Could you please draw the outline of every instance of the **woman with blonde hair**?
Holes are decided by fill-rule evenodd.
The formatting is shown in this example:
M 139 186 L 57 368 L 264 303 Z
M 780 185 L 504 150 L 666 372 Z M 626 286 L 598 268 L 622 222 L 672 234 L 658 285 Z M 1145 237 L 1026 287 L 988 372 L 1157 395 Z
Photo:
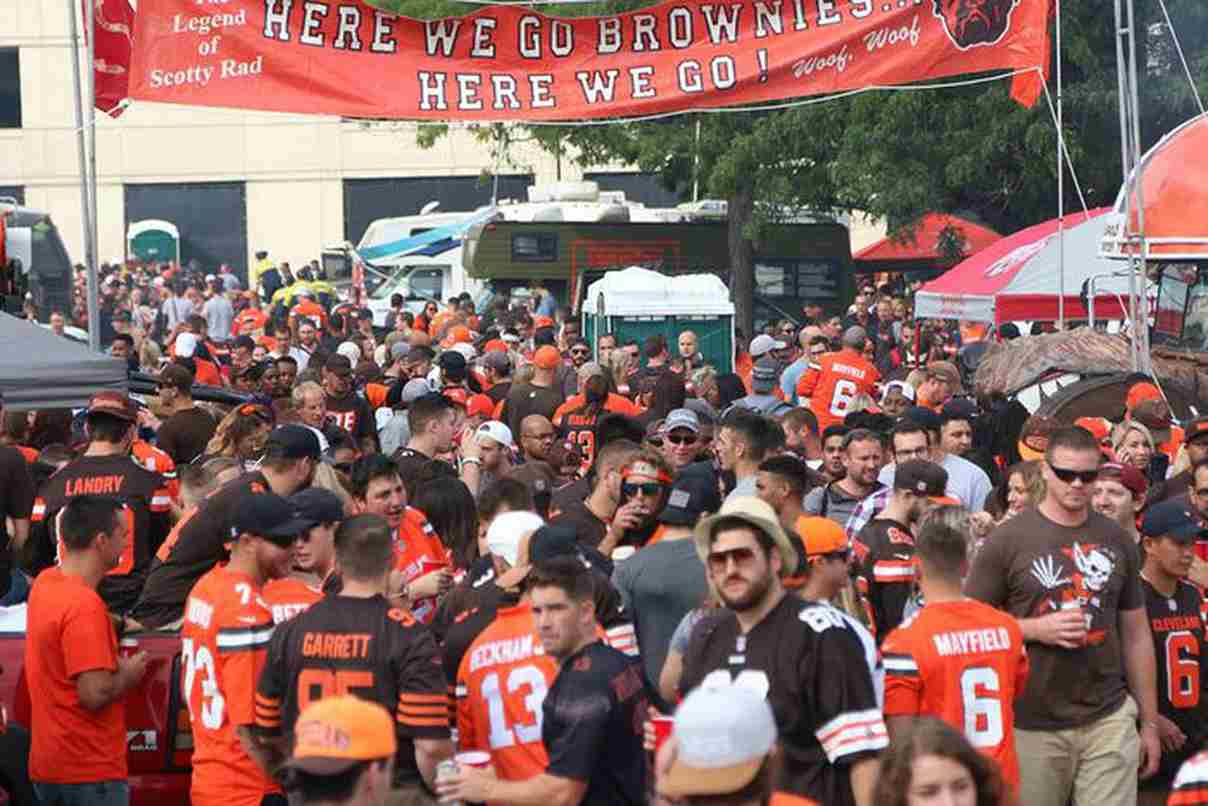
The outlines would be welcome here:
M 1112 446 L 1117 462 L 1135 467 L 1148 477 L 1151 484 L 1162 480 L 1151 478 L 1152 460 L 1156 452 L 1156 446 L 1151 431 L 1146 426 L 1135 420 L 1128 420 L 1116 426 L 1112 434 Z

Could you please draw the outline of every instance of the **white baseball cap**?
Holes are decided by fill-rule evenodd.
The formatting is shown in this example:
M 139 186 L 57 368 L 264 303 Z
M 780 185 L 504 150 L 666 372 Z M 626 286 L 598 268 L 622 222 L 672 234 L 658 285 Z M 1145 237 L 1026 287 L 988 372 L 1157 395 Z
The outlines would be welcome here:
M 490 553 L 504 560 L 511 566 L 516 566 L 518 560 L 520 544 L 525 537 L 530 535 L 544 525 L 544 520 L 532 511 L 509 511 L 496 516 L 491 522 L 487 531 L 487 543 Z
M 176 357 L 184 358 L 193 357 L 195 353 L 198 342 L 197 336 L 190 332 L 179 333 L 174 342 L 174 352 Z
M 354 367 L 361 361 L 362 354 L 359 346 L 353 342 L 346 341 L 339 344 L 335 352 L 347 358 Z
M 779 341 L 768 335 L 764 334 L 760 334 L 753 339 L 750 344 L 749 353 L 752 358 L 757 358 L 773 350 L 779 350 L 787 347 L 786 342 Z
M 737 792 L 753 781 L 778 738 L 773 712 L 763 696 L 754 690 L 740 685 L 700 686 L 687 695 L 675 712 L 673 733 L 678 745 L 676 759 L 665 777 L 657 785 L 659 795 L 679 798 L 694 795 L 719 795 Z
M 514 447 L 514 441 L 512 433 L 509 427 L 501 422 L 492 420 L 481 423 L 476 432 L 476 436 L 480 439 L 484 437 L 488 438 L 509 449 Z

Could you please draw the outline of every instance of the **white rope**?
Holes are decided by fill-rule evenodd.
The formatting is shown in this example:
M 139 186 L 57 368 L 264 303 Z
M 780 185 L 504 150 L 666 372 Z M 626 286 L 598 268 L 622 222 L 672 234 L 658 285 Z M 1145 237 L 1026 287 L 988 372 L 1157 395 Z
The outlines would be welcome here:
M 1044 87 L 1044 92 L 1052 120 L 1057 131 L 1060 147 L 1064 155 L 1084 213 L 1088 213 L 1089 209 L 1079 180 L 1073 165 L 1072 158 L 1065 143 L 1064 134 L 1057 125 L 1056 111 L 1046 83 Z
M 1198 88 L 1192 76 L 1179 39 L 1171 20 L 1165 0 L 1159 0 L 1166 24 L 1174 44 L 1185 74 L 1201 115 L 1205 114 L 1205 107 L 1199 93 Z

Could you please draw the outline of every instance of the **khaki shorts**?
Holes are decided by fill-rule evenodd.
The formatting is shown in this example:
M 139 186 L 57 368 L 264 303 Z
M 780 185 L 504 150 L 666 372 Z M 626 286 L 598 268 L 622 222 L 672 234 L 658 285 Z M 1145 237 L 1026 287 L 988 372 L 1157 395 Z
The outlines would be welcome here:
M 1138 710 L 1134 700 L 1127 694 L 1124 703 L 1114 712 L 1083 727 L 1052 731 L 1029 731 L 1015 728 L 1015 744 L 1019 760 L 1021 780 L 1019 803 L 1033 806 L 1136 806 L 1140 744 L 1136 724 Z

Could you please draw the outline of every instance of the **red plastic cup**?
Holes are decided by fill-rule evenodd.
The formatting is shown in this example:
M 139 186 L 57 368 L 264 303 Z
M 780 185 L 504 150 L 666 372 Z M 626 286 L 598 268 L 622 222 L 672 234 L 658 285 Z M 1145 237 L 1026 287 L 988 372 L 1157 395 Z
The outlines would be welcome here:
M 491 757 L 490 753 L 482 751 L 469 751 L 455 754 L 454 759 L 459 766 L 480 769 L 484 769 L 488 767 L 491 761 Z
M 654 753 L 657 754 L 662 746 L 671 735 L 674 722 L 673 717 L 660 715 L 651 718 L 655 734 Z
M 119 656 L 125 658 L 131 657 L 139 652 L 139 643 L 136 639 L 130 638 L 123 638 L 119 641 L 118 650 Z

